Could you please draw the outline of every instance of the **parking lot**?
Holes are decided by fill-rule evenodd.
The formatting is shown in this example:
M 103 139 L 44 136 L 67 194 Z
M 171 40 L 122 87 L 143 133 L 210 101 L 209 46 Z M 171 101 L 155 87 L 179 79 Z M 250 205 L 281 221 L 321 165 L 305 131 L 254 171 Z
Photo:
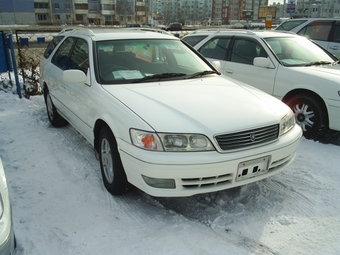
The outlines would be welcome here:
M 129 194 L 118 197 L 111 196 L 105 189 L 101 180 L 99 162 L 95 159 L 91 146 L 70 126 L 59 129 L 52 128 L 48 122 L 42 97 L 38 96 L 20 100 L 14 95 L 0 91 L 0 153 L 6 171 L 13 211 L 13 218 L 17 241 L 16 255 L 31 254 L 113 254 L 257 254 L 337 254 L 340 249 L 340 242 L 337 237 L 340 233 L 340 218 L 338 157 L 340 150 L 338 145 L 320 143 L 303 139 L 293 165 L 283 172 L 268 179 L 236 189 L 185 198 L 153 198 L 137 190 Z

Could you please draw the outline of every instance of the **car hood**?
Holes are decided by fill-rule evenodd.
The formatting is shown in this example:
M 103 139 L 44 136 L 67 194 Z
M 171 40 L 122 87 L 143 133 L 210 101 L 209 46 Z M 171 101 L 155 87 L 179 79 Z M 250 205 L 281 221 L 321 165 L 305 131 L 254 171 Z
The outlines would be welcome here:
M 105 85 L 103 86 L 110 94 L 118 99 L 152 127 L 156 132 L 188 132 L 199 133 L 203 131 L 213 134 L 224 132 L 231 132 L 278 123 L 283 116 L 287 113 L 289 108 L 280 101 L 250 86 L 241 86 L 221 77 L 215 78 L 210 78 L 144 83 L 140 83 L 125 85 Z
M 329 65 L 325 65 L 323 66 L 313 66 L 305 68 L 301 68 L 305 71 L 312 75 L 317 76 L 322 76 L 329 77 L 329 75 L 331 75 L 338 80 L 340 75 L 340 65 L 332 65 L 334 66 Z

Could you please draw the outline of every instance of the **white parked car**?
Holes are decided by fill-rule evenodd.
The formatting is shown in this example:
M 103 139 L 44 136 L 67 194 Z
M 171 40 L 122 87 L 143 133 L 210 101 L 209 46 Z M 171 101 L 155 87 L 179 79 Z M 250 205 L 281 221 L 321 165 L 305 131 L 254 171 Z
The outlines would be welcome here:
M 4 169 L 2 162 L 0 157 L 0 255 L 14 255 L 15 249 L 15 236 L 13 228 L 11 203 L 10 201 L 8 189 L 6 177 Z
M 337 59 L 316 44 L 306 38 L 292 33 L 271 31 L 229 30 L 219 31 L 195 31 L 181 39 L 190 44 L 211 62 L 215 64 L 223 75 L 249 84 L 270 94 L 288 104 L 295 113 L 297 122 L 302 128 L 306 138 L 317 140 L 329 128 L 340 132 L 340 66 Z
M 316 42 L 340 59 L 340 18 L 300 18 L 298 19 L 289 19 L 279 25 L 275 30 L 280 31 L 290 31 L 306 37 Z
M 66 29 L 59 34 L 47 49 L 41 63 L 41 82 L 46 102 L 48 117 L 53 126 L 60 126 L 69 122 L 92 144 L 99 158 L 104 185 L 111 194 L 120 194 L 126 192 L 132 185 L 153 196 L 189 196 L 194 194 L 218 191 L 242 185 L 265 178 L 280 172 L 293 161 L 302 133 L 301 129 L 295 122 L 294 114 L 289 107 L 273 97 L 250 86 L 237 82 L 225 81 L 209 62 L 188 47 L 179 39 L 165 32 L 124 29 Z

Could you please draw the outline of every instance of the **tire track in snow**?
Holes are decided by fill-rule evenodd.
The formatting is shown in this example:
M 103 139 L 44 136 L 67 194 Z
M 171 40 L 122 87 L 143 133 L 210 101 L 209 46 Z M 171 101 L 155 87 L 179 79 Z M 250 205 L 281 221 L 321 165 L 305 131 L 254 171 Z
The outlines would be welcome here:
M 222 238 L 225 239 L 239 247 L 242 247 L 251 254 L 258 255 L 269 255 L 276 254 L 273 250 L 264 243 L 246 236 L 241 231 L 229 227 L 234 221 L 233 217 L 236 217 L 244 212 L 244 207 L 239 205 L 246 202 L 241 200 L 246 198 L 242 195 L 244 187 L 238 187 L 224 191 L 198 195 L 182 198 L 156 198 L 164 207 L 179 214 L 188 219 L 212 230 Z M 243 201 L 241 202 L 235 202 L 237 201 Z

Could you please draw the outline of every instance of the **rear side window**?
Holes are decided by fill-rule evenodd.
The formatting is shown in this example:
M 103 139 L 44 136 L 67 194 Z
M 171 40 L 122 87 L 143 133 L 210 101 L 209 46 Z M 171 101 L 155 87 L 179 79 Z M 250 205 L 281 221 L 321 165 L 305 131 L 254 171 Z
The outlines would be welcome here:
M 200 42 L 202 40 L 208 36 L 206 35 L 200 35 L 196 36 L 189 36 L 181 39 L 190 45 L 193 46 Z
M 43 55 L 46 58 L 48 58 L 55 48 L 64 37 L 65 36 L 57 36 L 53 38 L 53 39 L 48 45 Z
M 289 31 L 293 29 L 301 24 L 305 23 L 306 22 L 308 21 L 306 20 L 288 20 L 290 21 L 286 21 L 276 28 L 276 30 L 280 30 Z
M 332 27 L 332 22 L 315 22 L 310 24 L 298 32 L 297 34 L 304 36 L 310 39 L 315 40 L 327 41 L 328 39 L 329 33 Z

